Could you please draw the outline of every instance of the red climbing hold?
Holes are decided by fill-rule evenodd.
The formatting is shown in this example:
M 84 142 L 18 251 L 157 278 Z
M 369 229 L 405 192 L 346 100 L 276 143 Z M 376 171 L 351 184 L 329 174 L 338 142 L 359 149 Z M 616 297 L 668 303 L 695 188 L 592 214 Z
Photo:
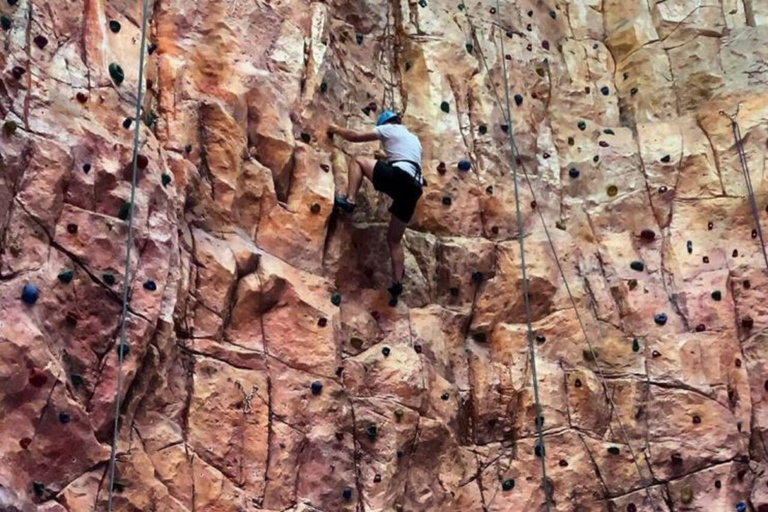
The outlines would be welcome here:
M 20 439 L 19 443 L 22 449 L 27 450 L 30 445 L 32 441 L 32 439 L 27 437 Z
M 643 240 L 648 241 L 650 242 L 655 240 L 656 236 L 655 232 L 652 230 L 648 229 L 644 229 L 643 231 L 642 229 L 640 236 Z
M 32 386 L 39 388 L 43 387 L 47 382 L 48 378 L 46 374 L 38 370 L 34 369 L 30 371 L 29 382 Z
M 144 155 L 139 154 L 137 157 L 137 167 L 142 170 L 146 169 L 149 163 L 149 159 Z

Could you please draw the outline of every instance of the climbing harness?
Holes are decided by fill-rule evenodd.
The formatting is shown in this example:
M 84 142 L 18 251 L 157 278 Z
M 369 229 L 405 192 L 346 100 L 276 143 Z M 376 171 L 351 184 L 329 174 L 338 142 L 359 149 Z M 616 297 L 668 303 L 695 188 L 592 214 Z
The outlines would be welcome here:
M 516 156 L 513 140 L 513 130 L 509 130 L 509 137 L 511 154 L 517 227 L 517 236 L 520 249 L 522 289 L 525 311 L 532 378 L 536 415 L 536 425 L 538 441 L 537 448 L 540 452 L 540 457 L 542 476 L 542 484 L 544 491 L 547 512 L 551 512 L 551 491 L 549 481 L 547 477 L 545 455 L 545 442 L 543 432 L 543 420 L 538 383 L 533 329 L 525 255 L 524 238 L 524 228 L 520 204 Z M 502 58 L 502 69 L 506 94 L 506 112 L 507 122 L 511 124 L 511 107 L 505 60 Z M 497 22 L 500 23 L 500 0 L 496 0 L 496 10 Z M 503 36 L 501 42 L 502 56 L 504 53 Z
M 630 442 L 615 402 L 607 387 L 604 373 L 599 362 L 594 361 L 603 390 L 615 415 L 620 432 L 632 458 L 635 467 L 648 499 L 654 511 L 659 510 Z M 549 246 L 568 295 L 582 333 L 589 348 L 589 354 L 598 354 L 591 342 L 567 279 L 550 233 L 540 209 L 536 209 Z M 505 122 L 502 126 L 502 131 L 508 134 L 512 153 L 513 173 L 518 213 L 518 222 L 520 222 L 519 209 L 519 202 L 517 198 L 517 181 L 516 166 L 519 154 L 512 129 L 511 107 L 509 99 L 509 86 L 507 76 L 505 59 L 501 59 L 503 72 L 506 97 L 506 111 Z M 522 169 L 527 184 L 533 199 L 532 204 L 537 204 L 537 199 L 526 167 L 520 160 L 519 164 Z M 479 51 L 477 52 L 488 76 L 491 76 L 490 69 L 482 51 L 479 41 L 476 41 Z M 467 9 L 465 13 L 474 37 L 478 37 L 470 14 Z M 501 98 L 495 86 L 491 87 L 500 109 L 504 111 Z M 542 456 L 542 474 L 544 478 L 544 485 L 547 487 L 546 470 Z M 498 15 L 499 9 L 499 1 L 497 0 L 497 25 L 500 29 L 502 25 Z M 545 487 L 548 510 L 550 496 Z M 534 391 L 537 396 L 537 383 L 534 375 Z M 510 30 L 505 33 L 509 38 L 515 34 Z M 501 52 L 504 56 L 503 35 L 501 41 Z M 541 422 L 536 421 L 539 432 L 541 432 Z M 529 329 L 529 346 L 531 346 L 532 337 Z M 524 288 L 527 287 L 527 280 L 523 277 Z M 522 237 L 519 228 L 517 237 Z M 524 269 L 524 263 L 521 256 L 521 263 Z M 633 342 L 633 351 L 637 344 Z M 528 298 L 524 289 L 526 302 Z M 536 409 L 540 410 L 540 402 Z M 539 76 L 544 75 L 543 69 Z
M 739 104 L 736 110 L 732 115 L 720 110 L 720 115 L 729 118 L 736 148 L 739 158 L 740 163 L 745 180 L 749 201 L 755 225 L 755 230 L 759 238 L 763 255 L 766 266 L 768 269 L 768 253 L 766 250 L 765 242 L 760 223 L 759 212 L 748 166 L 748 162 L 743 145 L 743 139 L 737 119 L 742 104 Z M 753 238 L 755 233 L 753 231 Z
M 421 186 L 425 185 L 425 181 L 422 175 L 422 169 L 420 164 L 414 161 L 410 160 L 394 160 L 386 162 L 392 166 L 396 163 L 407 163 L 413 166 L 415 170 L 415 175 L 413 175 L 414 180 Z
M 126 340 L 126 323 L 130 286 L 130 266 L 133 241 L 133 225 L 135 208 L 128 208 L 127 220 L 128 224 L 128 230 L 123 283 L 122 306 L 120 321 L 120 342 L 118 346 L 117 355 L 118 360 L 115 399 L 115 414 L 109 468 L 109 479 L 107 512 L 112 512 L 115 486 L 116 461 L 120 422 L 122 376 L 122 364 L 124 357 L 128 354 L 130 347 Z M 138 121 L 141 117 L 142 93 L 144 82 L 144 72 L 146 45 L 146 38 L 148 19 L 148 0 L 142 0 L 142 20 L 135 117 Z M 142 123 L 136 122 L 134 126 L 134 136 L 132 154 L 132 170 L 130 200 L 129 204 L 134 206 L 136 194 L 140 135 Z

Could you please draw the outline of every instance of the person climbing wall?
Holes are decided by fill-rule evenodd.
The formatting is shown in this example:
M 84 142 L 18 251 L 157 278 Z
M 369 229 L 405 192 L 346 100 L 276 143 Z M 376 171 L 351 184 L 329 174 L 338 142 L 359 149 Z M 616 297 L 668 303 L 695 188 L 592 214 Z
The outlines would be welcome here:
M 379 115 L 376 128 L 369 132 L 359 132 L 342 128 L 332 124 L 328 131 L 331 136 L 336 134 L 351 142 L 367 142 L 380 140 L 384 148 L 385 158 L 380 160 L 358 155 L 351 159 L 348 166 L 348 187 L 346 195 L 336 195 L 334 206 L 347 213 L 352 213 L 356 205 L 356 197 L 362 183 L 363 175 L 373 183 L 375 189 L 388 195 L 393 201 L 389 210 L 391 214 L 387 237 L 392 263 L 392 271 L 393 283 L 388 289 L 392 299 L 390 303 L 394 306 L 403 291 L 404 259 L 402 240 L 405 230 L 413 215 L 417 203 L 422 194 L 422 187 L 424 183 L 421 172 L 422 147 L 418 137 L 409 131 L 401 122 L 400 116 L 394 112 L 386 110 Z

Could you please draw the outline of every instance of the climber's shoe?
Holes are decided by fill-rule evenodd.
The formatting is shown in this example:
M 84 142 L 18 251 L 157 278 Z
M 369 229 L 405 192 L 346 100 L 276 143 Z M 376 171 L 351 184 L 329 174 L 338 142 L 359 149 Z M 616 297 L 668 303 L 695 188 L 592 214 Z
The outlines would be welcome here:
M 347 213 L 353 213 L 354 209 L 355 209 L 356 205 L 348 200 L 345 196 L 336 195 L 334 202 L 334 207 L 342 210 Z
M 397 300 L 400 295 L 402 295 L 403 291 L 403 286 L 401 282 L 398 282 L 394 283 L 387 289 L 390 294 L 392 298 L 392 299 Z

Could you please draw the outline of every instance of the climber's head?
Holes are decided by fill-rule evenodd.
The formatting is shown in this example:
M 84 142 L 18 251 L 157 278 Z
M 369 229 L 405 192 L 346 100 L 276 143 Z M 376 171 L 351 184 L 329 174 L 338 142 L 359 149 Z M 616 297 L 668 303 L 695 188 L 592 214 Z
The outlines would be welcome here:
M 377 126 L 381 126 L 387 124 L 400 124 L 400 119 L 399 115 L 394 112 L 389 110 L 384 110 L 378 117 L 376 124 Z

